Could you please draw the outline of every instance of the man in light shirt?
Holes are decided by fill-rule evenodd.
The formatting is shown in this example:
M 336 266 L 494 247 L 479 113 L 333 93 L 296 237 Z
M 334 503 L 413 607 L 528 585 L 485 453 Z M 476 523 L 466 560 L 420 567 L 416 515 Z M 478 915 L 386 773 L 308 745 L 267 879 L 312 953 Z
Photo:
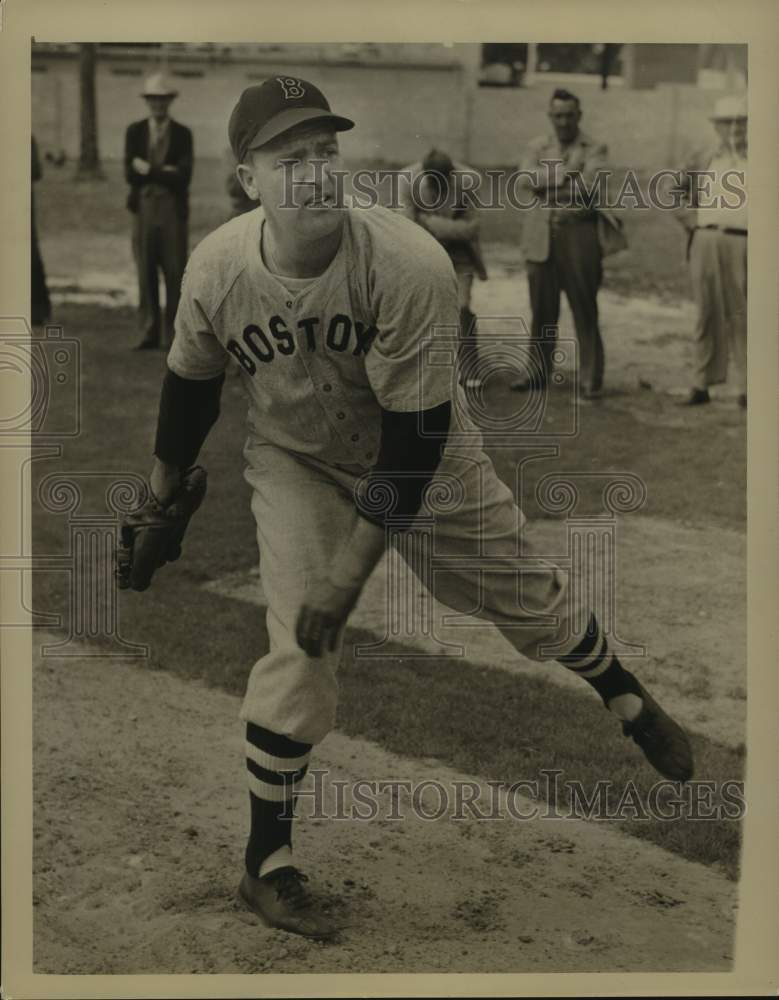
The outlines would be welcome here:
M 131 124 L 126 131 L 124 163 L 126 179 L 131 188 L 126 205 L 133 215 L 133 252 L 138 273 L 140 314 L 142 338 L 136 349 L 168 347 L 173 337 L 173 327 L 187 255 L 188 231 L 188 192 L 193 166 L 193 144 L 191 131 L 168 116 L 170 105 L 177 93 L 159 73 L 148 77 L 142 94 L 150 113 L 148 117 Z M 165 316 L 161 314 L 159 295 L 159 270 L 163 274 L 165 285 Z
M 693 294 L 697 308 L 692 386 L 682 405 L 698 406 L 710 402 L 709 386 L 726 382 L 730 354 L 732 356 L 739 406 L 747 406 L 746 370 L 747 348 L 747 213 L 746 186 L 747 158 L 747 108 L 745 98 L 725 97 L 717 101 L 711 120 L 718 135 L 716 144 L 692 157 L 682 173 L 679 189 L 681 202 L 677 217 L 688 233 L 688 254 Z

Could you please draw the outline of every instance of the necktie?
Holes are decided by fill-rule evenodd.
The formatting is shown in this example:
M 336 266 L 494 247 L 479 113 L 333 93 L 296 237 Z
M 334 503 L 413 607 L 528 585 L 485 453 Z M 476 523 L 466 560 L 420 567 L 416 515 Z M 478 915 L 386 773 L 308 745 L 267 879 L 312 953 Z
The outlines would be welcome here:
M 164 155 L 164 151 L 165 131 L 161 125 L 154 123 L 153 129 L 151 158 L 153 163 L 158 166 L 161 165 Z

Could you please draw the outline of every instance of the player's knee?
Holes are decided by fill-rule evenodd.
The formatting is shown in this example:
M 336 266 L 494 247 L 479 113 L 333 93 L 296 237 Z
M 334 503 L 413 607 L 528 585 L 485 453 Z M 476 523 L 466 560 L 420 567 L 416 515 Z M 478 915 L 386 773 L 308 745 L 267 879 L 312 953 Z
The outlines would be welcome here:
M 291 634 L 275 635 L 271 629 L 271 650 L 255 663 L 250 675 L 241 711 L 241 718 L 299 741 L 314 744 L 320 742 L 335 725 L 338 691 L 336 673 L 340 660 L 340 649 L 325 652 L 321 658 L 310 658 L 297 644 Z
M 266 702 L 250 698 L 247 693 L 241 708 L 239 716 L 242 722 L 249 722 L 295 741 L 316 746 L 335 728 L 336 714 L 335 700 L 322 699 L 316 704 L 296 705 L 286 712 L 279 712 L 278 708 L 270 708 Z

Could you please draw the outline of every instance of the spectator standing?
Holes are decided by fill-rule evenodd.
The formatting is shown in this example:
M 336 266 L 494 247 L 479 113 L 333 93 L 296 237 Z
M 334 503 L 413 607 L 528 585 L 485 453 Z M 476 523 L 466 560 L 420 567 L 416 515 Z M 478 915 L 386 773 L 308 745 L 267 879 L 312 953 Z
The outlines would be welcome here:
M 31 138 L 31 178 L 33 186 L 31 194 L 31 325 L 43 325 L 51 319 L 51 307 L 45 272 L 38 242 L 35 212 L 34 184 L 42 178 L 42 168 L 35 137 Z
M 746 189 L 747 159 L 747 102 L 739 97 L 724 97 L 717 101 L 711 120 L 718 140 L 692 156 L 683 169 L 679 186 L 680 206 L 677 217 L 688 233 L 687 251 L 693 295 L 697 308 L 692 386 L 682 405 L 698 406 L 710 402 L 709 387 L 727 381 L 729 356 L 733 359 L 738 392 L 738 405 L 745 409 L 747 403 L 747 235 L 748 231 Z
M 400 172 L 399 199 L 403 213 L 430 233 L 444 247 L 452 262 L 457 278 L 460 319 L 459 367 L 461 380 L 466 388 L 477 388 L 481 383 L 478 370 L 478 353 L 476 341 L 476 317 L 471 309 L 471 297 L 474 278 L 487 279 L 479 238 L 479 220 L 473 201 L 457 178 L 457 174 L 472 173 L 472 169 L 462 164 L 455 164 L 448 154 L 434 148 L 419 162 L 409 165 Z
M 139 283 L 139 308 L 142 338 L 135 348 L 144 349 L 169 346 L 173 336 L 173 327 L 188 250 L 189 187 L 193 168 L 193 142 L 191 130 L 169 117 L 169 108 L 178 92 L 170 86 L 162 74 L 157 73 L 147 78 L 142 95 L 150 111 L 148 117 L 132 123 L 126 131 L 124 161 L 126 179 L 130 186 L 127 206 L 133 216 L 133 248 Z M 161 315 L 159 292 L 159 274 L 161 270 L 165 284 L 165 317 Z
M 525 257 L 532 314 L 531 339 L 536 348 L 537 370 L 531 377 L 513 382 L 512 389 L 523 390 L 545 387 L 552 373 L 561 291 L 565 292 L 572 311 L 579 350 L 579 382 L 582 398 L 595 399 L 602 395 L 605 361 L 598 316 L 597 295 L 602 281 L 602 257 L 627 246 L 619 219 L 604 206 L 590 205 L 575 192 L 575 176 L 589 190 L 595 188 L 601 174 L 607 172 L 607 146 L 579 130 L 582 113 L 578 96 L 559 88 L 553 93 L 548 114 L 555 133 L 532 140 L 521 164 L 523 172 L 517 190 L 523 190 L 523 202 L 531 192 L 535 203 L 526 212 L 521 235 L 521 246 Z

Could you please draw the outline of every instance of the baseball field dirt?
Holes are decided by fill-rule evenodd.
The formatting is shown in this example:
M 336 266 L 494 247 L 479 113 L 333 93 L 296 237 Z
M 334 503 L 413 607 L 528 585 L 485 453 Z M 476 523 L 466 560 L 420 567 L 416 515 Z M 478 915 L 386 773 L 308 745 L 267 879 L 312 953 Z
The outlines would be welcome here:
M 318 749 L 316 766 L 324 775 L 323 819 L 301 805 L 297 842 L 302 866 L 312 875 L 312 888 L 344 929 L 335 943 L 315 943 L 265 927 L 235 899 L 247 822 L 238 698 L 167 673 L 88 657 L 37 662 L 34 673 L 35 717 L 34 964 L 36 973 L 82 974 L 203 973 L 722 971 L 730 968 L 737 885 L 718 872 L 622 835 L 603 824 L 540 818 L 532 820 L 423 819 L 399 800 L 400 822 L 386 808 L 374 821 L 336 820 L 335 783 L 369 777 L 387 781 L 411 780 L 417 788 L 432 775 L 447 788 L 470 778 L 436 762 L 402 759 L 367 741 L 332 733 Z M 432 816 L 438 809 L 435 796 L 418 811 Z M 529 814 L 533 804 L 525 799 L 514 811 Z

